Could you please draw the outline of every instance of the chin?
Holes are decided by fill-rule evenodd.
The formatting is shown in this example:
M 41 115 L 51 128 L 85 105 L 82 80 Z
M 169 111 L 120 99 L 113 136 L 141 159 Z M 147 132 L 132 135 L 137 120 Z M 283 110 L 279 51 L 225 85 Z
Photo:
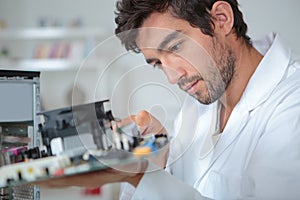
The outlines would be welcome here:
M 211 99 L 207 97 L 202 97 L 196 94 L 194 95 L 190 95 L 193 97 L 200 103 L 206 105 L 208 105 L 212 103 Z

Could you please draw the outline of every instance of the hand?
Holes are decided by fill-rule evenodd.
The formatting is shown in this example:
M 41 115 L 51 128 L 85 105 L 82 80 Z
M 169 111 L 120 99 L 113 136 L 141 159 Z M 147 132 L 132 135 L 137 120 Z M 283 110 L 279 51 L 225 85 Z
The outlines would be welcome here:
M 161 133 L 168 135 L 167 131 L 159 121 L 158 119 L 157 119 L 148 112 L 144 110 L 140 112 L 136 115 L 132 115 L 118 122 L 119 127 L 134 123 L 136 124 L 142 136 L 146 136 L 148 134 L 163 134 Z M 169 148 L 169 144 L 166 145 L 166 146 L 159 150 L 157 151 L 155 155 L 150 157 L 149 160 L 150 161 L 156 165 L 162 168 L 165 168 L 168 156 Z
M 146 160 L 142 160 L 134 163 L 120 165 L 109 168 L 105 170 L 73 175 L 63 177 L 59 177 L 48 180 L 37 181 L 31 184 L 33 184 L 43 188 L 60 188 L 65 187 L 76 186 L 88 188 L 95 188 L 108 183 L 121 182 L 127 182 L 131 184 L 136 187 L 141 179 L 148 166 L 148 162 Z
M 148 134 L 168 134 L 166 130 L 163 126 L 159 121 L 158 119 L 157 119 L 148 112 L 144 110 L 142 110 L 136 115 L 132 115 L 124 119 L 122 119 L 119 123 L 118 121 L 118 126 L 123 126 L 127 125 L 131 123 L 135 123 L 137 126 L 142 136 L 144 136 Z

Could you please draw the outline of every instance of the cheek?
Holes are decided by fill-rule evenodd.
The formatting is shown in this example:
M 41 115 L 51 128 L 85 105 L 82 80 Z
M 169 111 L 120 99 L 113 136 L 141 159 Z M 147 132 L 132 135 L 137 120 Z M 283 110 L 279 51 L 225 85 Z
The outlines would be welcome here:
M 205 49 L 199 46 L 195 45 L 193 49 L 193 46 L 192 46 L 187 50 L 182 52 L 180 56 L 185 60 L 190 71 L 199 73 L 204 73 L 210 68 L 215 68 L 216 66 L 214 61 L 210 55 L 209 55 Z
M 184 51 L 183 53 L 183 51 L 179 53 L 173 53 L 165 56 L 165 59 L 162 60 L 163 64 L 162 70 L 167 74 L 170 73 L 175 73 L 183 75 L 188 77 L 188 76 L 196 74 L 198 74 L 200 71 L 198 66 L 197 63 L 199 64 L 199 60 L 194 59 L 197 57 L 197 56 L 191 52 L 190 55 L 188 52 Z

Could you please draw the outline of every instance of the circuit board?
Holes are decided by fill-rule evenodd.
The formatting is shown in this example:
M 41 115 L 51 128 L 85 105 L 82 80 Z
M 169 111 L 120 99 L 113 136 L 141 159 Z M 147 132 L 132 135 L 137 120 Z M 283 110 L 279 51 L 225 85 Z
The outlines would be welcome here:
M 155 155 L 155 152 L 165 146 L 168 142 L 167 136 L 163 134 L 149 135 L 146 138 L 141 136 L 135 124 L 130 124 L 119 128 L 116 121 L 111 112 L 104 110 L 104 105 L 108 100 L 58 109 L 41 113 L 39 114 L 43 119 L 39 127 L 39 131 L 41 136 L 41 145 L 30 149 L 26 145 L 1 149 L 1 159 L 4 165 L 0 167 L 0 188 L 13 186 L 61 177 L 107 169 L 122 164 L 137 162 L 141 159 Z

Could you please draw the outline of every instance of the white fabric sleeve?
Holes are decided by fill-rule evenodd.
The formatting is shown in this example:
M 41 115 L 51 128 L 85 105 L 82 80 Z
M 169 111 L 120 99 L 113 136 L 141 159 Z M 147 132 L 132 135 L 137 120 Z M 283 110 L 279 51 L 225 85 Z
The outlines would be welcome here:
M 122 183 L 121 184 L 121 188 L 119 200 L 131 200 L 133 195 L 135 191 L 135 187 L 128 183 L 124 183 L 126 182 Z
M 208 200 L 208 198 L 202 196 L 197 190 L 190 186 L 180 181 L 176 178 L 165 171 L 161 169 L 150 163 L 147 170 L 140 182 L 133 196 L 133 200 L 163 200 L 169 199 L 176 200 L 183 200 L 187 199 L 192 200 Z

